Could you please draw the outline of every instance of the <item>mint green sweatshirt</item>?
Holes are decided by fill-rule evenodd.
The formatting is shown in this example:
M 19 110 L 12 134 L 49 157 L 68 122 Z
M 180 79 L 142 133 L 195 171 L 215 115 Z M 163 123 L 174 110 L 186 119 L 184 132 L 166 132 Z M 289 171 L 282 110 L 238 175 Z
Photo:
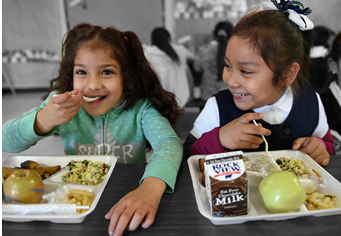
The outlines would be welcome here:
M 34 130 L 34 124 L 36 115 L 38 111 L 45 107 L 52 94 L 43 102 L 39 108 L 34 108 L 24 114 L 20 117 L 7 121 L 2 127 L 2 151 L 7 152 L 18 153 L 36 144 L 39 140 L 57 133 L 61 136 L 63 142 L 64 150 L 66 155 L 113 155 L 118 158 L 117 163 L 146 163 L 146 141 L 148 140 L 153 148 L 153 152 L 140 183 L 147 177 L 156 177 L 161 179 L 166 182 L 168 186 L 165 192 L 173 192 L 177 175 L 182 159 L 182 143 L 173 130 L 168 120 L 159 113 L 148 100 L 139 100 L 133 107 L 128 110 L 124 110 L 124 105 L 119 108 L 114 108 L 102 116 L 91 116 L 82 107 L 72 120 L 62 125 L 56 127 L 44 136 L 37 136 Z

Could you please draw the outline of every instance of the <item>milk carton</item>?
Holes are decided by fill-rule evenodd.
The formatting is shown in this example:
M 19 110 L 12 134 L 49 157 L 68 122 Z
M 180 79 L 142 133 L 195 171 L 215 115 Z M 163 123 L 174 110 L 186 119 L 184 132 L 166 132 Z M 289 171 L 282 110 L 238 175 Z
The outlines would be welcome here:
M 241 151 L 234 152 L 230 152 L 205 156 L 205 177 L 206 187 L 212 215 L 216 217 L 246 215 L 248 212 L 248 181 L 244 164 L 242 157 L 244 153 Z

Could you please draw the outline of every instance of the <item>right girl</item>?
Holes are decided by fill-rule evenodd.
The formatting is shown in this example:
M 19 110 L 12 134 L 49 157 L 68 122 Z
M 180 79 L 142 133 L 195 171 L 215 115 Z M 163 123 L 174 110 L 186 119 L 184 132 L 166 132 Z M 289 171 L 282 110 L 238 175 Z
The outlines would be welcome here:
M 259 8 L 240 20 L 233 30 L 233 35 L 228 43 L 224 59 L 225 63 L 223 78 L 229 89 L 221 91 L 207 101 L 205 107 L 197 119 L 184 145 L 184 158 L 197 154 L 219 153 L 224 151 L 253 149 L 264 150 L 263 139 L 258 135 L 265 135 L 268 142 L 270 150 L 279 150 L 288 149 L 299 150 L 306 153 L 318 163 L 325 166 L 329 163 L 330 155 L 334 153 L 333 138 L 330 133 L 322 103 L 318 94 L 306 83 L 309 58 L 311 31 L 313 25 L 306 15 L 312 11 L 308 8 L 304 8 L 302 4 L 297 1 L 282 1 L 279 5 L 276 0 L 271 2 L 264 2 Z M 254 125 L 252 120 L 258 120 L 259 126 Z

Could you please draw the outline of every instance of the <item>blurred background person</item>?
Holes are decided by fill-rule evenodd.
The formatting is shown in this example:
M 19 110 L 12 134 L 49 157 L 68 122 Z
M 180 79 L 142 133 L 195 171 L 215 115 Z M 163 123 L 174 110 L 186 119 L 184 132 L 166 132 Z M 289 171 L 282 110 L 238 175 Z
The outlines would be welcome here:
M 314 88 L 318 91 L 322 89 L 326 86 L 326 76 L 328 73 L 328 62 L 327 64 L 328 55 L 332 42 L 335 36 L 335 34 L 332 30 L 325 26 L 316 26 L 313 30 L 313 35 L 314 39 L 313 41 L 313 45 L 310 52 L 309 75 L 308 79 L 313 88 Z
M 320 92 L 321 99 L 324 105 L 327 118 L 328 122 L 331 132 L 334 137 L 335 149 L 335 154 L 340 154 L 341 152 L 341 99 L 341 46 L 341 32 L 338 33 L 333 42 L 332 47 L 327 60 L 330 71 L 330 76 L 329 83 L 327 88 Z
M 228 41 L 231 36 L 233 26 L 230 22 L 226 21 L 221 21 L 216 24 L 213 33 L 213 39 L 209 42 L 199 47 L 197 53 L 197 58 L 193 65 L 194 70 L 203 72 L 200 87 L 200 98 L 205 101 L 217 92 L 223 89 L 226 89 L 226 86 L 222 79 L 222 74 L 224 66 L 224 59 L 225 49 Z
M 187 63 L 195 59 L 195 55 L 183 46 L 172 43 L 170 34 L 168 30 L 162 27 L 158 27 L 153 30 L 151 34 L 151 46 L 144 45 L 144 48 L 146 56 L 158 74 L 165 89 L 174 93 L 177 97 L 182 107 L 184 107 L 189 100 L 193 97 L 194 82 Z

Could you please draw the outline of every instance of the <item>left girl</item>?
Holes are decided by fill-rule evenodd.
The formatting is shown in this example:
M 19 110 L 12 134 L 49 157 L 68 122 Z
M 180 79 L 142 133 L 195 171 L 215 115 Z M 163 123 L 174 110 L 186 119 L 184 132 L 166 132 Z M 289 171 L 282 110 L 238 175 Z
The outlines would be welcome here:
M 137 36 L 132 32 L 122 32 L 110 27 L 104 29 L 98 26 L 83 24 L 75 27 L 69 31 L 62 46 L 62 59 L 58 77 L 51 81 L 50 94 L 40 107 L 32 109 L 19 118 L 10 120 L 3 125 L 2 134 L 3 138 L 2 147 L 5 152 L 20 152 L 30 147 L 40 140 L 57 132 L 63 140 L 65 155 L 114 155 L 118 157 L 118 163 L 146 163 L 146 147 L 150 146 L 154 150 L 138 188 L 124 196 L 105 216 L 110 222 L 108 231 L 110 235 L 121 235 L 125 229 L 134 230 L 141 224 L 145 229 L 153 223 L 163 192 L 173 192 L 178 171 L 182 157 L 182 143 L 173 130 L 172 127 L 183 112 L 177 103 L 174 94 L 164 90 L 157 76 L 145 58 L 141 43 Z M 83 96 L 90 97 L 98 97 L 94 102 L 85 102 Z M 16 137 L 15 143 L 10 137 Z

